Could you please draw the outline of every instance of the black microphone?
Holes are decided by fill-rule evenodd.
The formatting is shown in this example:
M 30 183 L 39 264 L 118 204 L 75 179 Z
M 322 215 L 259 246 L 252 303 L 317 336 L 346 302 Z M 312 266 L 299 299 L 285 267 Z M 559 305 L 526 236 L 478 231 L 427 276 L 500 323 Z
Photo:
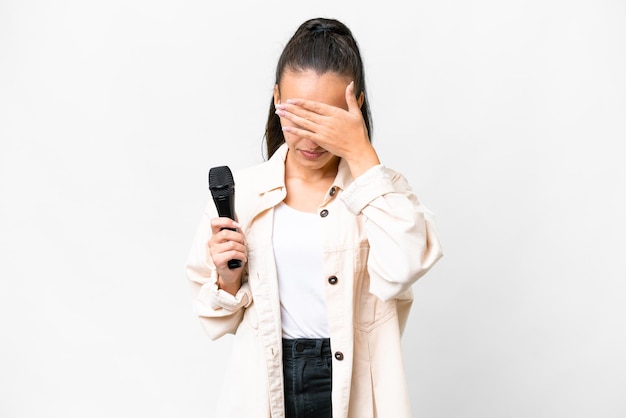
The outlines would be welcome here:
M 228 166 L 218 166 L 210 169 L 208 178 L 209 182 L 209 188 L 214 202 L 220 217 L 227 217 L 235 221 L 235 211 L 234 206 L 235 196 L 234 181 L 232 173 Z M 235 269 L 242 266 L 241 260 L 232 259 L 227 262 L 230 269 Z M 236 229 L 226 228 L 232 230 Z

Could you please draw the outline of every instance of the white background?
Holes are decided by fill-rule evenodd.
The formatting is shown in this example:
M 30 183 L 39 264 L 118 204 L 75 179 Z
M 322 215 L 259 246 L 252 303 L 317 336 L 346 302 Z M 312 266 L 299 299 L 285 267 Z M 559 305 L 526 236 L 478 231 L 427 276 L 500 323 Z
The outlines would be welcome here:
M 445 256 L 415 287 L 416 300 L 403 342 L 414 416 L 428 418 L 626 417 L 626 250 L 624 141 L 626 136 L 626 3 L 616 0 L 488 1 L 447 0 L 415 3 L 395 1 L 236 2 L 119 0 L 83 1 L 0 0 L 0 417 L 179 418 L 210 417 L 231 339 L 210 342 L 194 315 L 183 265 L 207 198 L 207 173 L 211 166 L 226 164 L 234 170 L 261 161 L 261 147 L 276 60 L 288 38 L 303 20 L 319 16 L 339 18 L 351 27 L 363 51 L 374 121 L 374 142 L 384 163 L 406 174 L 424 204 L 436 214 Z

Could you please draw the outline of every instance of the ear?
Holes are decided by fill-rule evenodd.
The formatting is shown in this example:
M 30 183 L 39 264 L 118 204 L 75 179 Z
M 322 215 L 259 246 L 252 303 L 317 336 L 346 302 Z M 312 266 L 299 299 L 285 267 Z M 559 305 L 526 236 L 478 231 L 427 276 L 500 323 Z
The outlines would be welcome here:
M 359 108 L 361 108 L 363 103 L 364 103 L 364 94 L 365 93 L 361 92 L 357 100 L 357 101 Z
M 274 106 L 281 103 L 280 96 L 280 91 L 277 83 L 274 88 L 273 97 L 274 95 Z

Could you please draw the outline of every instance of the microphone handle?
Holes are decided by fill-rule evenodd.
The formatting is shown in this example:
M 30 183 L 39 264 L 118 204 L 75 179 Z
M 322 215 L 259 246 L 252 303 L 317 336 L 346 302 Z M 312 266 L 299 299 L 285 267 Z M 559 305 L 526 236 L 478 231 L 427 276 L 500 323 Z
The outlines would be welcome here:
M 237 259 L 232 259 L 227 262 L 229 269 L 236 269 L 242 267 L 242 261 Z
M 214 197 L 214 202 L 218 211 L 219 216 L 228 217 L 235 220 L 234 215 L 234 195 L 233 194 L 223 197 Z M 242 263 L 241 260 L 233 259 L 228 261 L 228 265 L 229 269 L 234 269 L 242 267 Z M 222 230 L 225 229 L 236 231 L 236 229 L 232 228 L 222 228 Z

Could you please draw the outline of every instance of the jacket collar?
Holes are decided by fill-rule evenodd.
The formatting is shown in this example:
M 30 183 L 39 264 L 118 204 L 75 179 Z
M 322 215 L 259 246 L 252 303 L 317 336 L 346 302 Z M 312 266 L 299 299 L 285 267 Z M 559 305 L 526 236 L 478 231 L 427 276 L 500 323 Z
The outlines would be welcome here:
M 338 172 L 333 185 L 344 191 L 354 180 L 351 174 L 350 170 L 346 161 L 342 158 L 339 163 Z
M 266 163 L 262 165 L 262 172 L 258 173 L 257 191 L 259 196 L 278 189 L 285 189 L 285 163 L 288 150 L 287 144 L 283 143 Z M 332 186 L 345 190 L 353 181 L 347 162 L 341 158 L 338 167 L 338 172 Z
M 285 189 L 285 164 L 288 148 L 287 144 L 283 143 L 275 152 L 267 162 L 261 165 L 260 171 L 257 177 L 257 187 L 256 191 L 260 196 L 276 189 Z

